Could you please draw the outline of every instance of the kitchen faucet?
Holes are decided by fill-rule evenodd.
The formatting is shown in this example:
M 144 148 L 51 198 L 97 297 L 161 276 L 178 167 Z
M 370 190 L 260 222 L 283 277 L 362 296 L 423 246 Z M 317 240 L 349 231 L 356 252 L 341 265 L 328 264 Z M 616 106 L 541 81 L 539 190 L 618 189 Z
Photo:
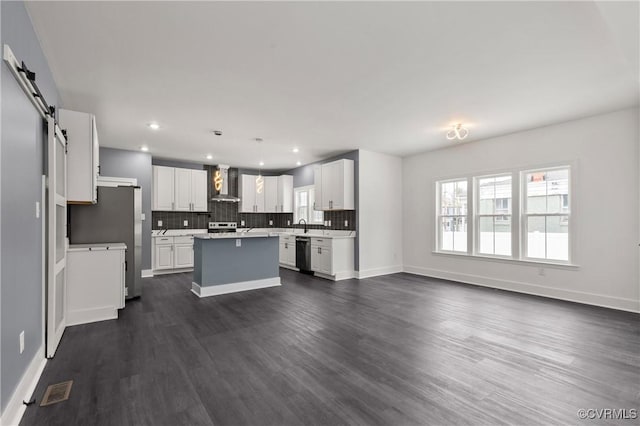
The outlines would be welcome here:
M 304 233 L 308 233 L 307 225 L 307 221 L 303 218 L 301 218 L 298 223 L 299 224 L 304 221 Z

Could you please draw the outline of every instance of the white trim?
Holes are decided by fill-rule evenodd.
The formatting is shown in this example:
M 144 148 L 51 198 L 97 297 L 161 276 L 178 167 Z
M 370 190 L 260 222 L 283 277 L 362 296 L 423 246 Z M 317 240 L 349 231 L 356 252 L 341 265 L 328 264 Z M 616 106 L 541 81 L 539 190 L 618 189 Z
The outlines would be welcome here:
M 118 319 L 118 311 L 116 307 L 112 306 L 86 309 L 67 311 L 67 326 L 70 326 L 95 322 L 114 319 Z
M 365 270 L 357 271 L 355 273 L 356 278 L 362 279 L 379 276 L 392 274 L 399 273 L 403 272 L 403 268 L 402 265 L 396 265 L 384 267 Z
M 280 262 L 279 267 L 295 271 L 299 271 L 299 268 L 295 267 L 296 266 L 292 266 L 285 264 L 281 263 Z
M 48 360 L 44 357 L 45 348 L 43 343 L 38 349 L 32 360 L 13 393 L 0 419 L 0 425 L 12 426 L 19 424 L 26 409 L 26 405 L 22 401 L 29 401 L 34 392 L 43 371 Z
M 449 280 L 469 284 L 515 292 L 528 294 L 550 298 L 626 311 L 640 313 L 640 301 L 631 299 L 615 297 L 604 295 L 568 290 L 515 281 L 498 279 L 476 275 L 459 273 L 415 266 L 405 265 L 403 272 L 424 276 Z
M 143 269 L 141 272 L 141 277 L 144 278 L 150 278 L 154 276 L 154 273 L 152 269 Z
M 191 272 L 193 271 L 193 267 L 186 267 L 188 268 L 171 269 L 167 269 L 151 270 L 152 272 L 152 276 L 156 276 L 163 275 L 172 274 L 176 273 Z
M 577 270 L 582 266 L 574 264 L 561 262 L 562 261 L 556 262 L 540 260 L 533 260 L 533 258 L 521 259 L 515 259 L 510 257 L 504 256 L 479 255 L 479 254 L 472 255 L 461 252 L 445 251 L 432 251 L 432 255 L 444 256 L 459 257 L 459 258 L 476 260 L 497 262 L 511 264 L 518 264 L 562 269 Z
M 127 186 L 137 186 L 137 178 L 126 178 L 116 177 L 98 176 L 97 181 L 98 186 L 108 187 Z
M 201 286 L 193 281 L 191 291 L 200 298 L 218 295 L 233 293 L 270 287 L 281 286 L 281 282 L 280 277 L 263 279 L 226 284 L 205 286 Z

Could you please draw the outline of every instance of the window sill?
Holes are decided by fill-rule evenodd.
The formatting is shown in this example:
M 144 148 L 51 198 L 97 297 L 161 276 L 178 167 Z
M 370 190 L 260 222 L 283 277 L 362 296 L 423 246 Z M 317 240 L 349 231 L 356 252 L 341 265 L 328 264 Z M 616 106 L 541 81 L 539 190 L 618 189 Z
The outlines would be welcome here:
M 580 266 L 575 264 L 545 261 L 527 260 L 488 256 L 473 254 L 449 252 L 433 250 L 432 254 L 440 256 L 451 257 L 455 257 L 474 260 L 498 262 L 501 263 L 526 265 L 530 266 L 545 267 L 570 270 L 576 270 L 580 269 Z

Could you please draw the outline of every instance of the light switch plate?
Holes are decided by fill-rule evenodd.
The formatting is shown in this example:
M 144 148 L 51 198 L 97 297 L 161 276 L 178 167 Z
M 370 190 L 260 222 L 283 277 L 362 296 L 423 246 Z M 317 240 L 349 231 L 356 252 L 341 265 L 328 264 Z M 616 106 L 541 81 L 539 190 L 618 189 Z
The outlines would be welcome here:
M 245 226 L 245 221 L 243 220 L 241 220 L 241 226 Z
M 25 333 L 26 332 L 22 331 L 19 336 L 19 345 L 20 353 L 21 355 L 24 351 L 25 339 Z
M 331 220 L 329 220 L 327 221 L 328 225 L 326 225 L 330 227 L 331 225 Z
M 158 220 L 157 223 L 158 225 L 156 226 L 161 227 L 163 226 L 163 222 L 162 220 Z
M 183 226 L 186 226 L 184 227 L 188 226 L 188 220 L 184 220 L 183 222 Z
M 236 247 L 241 247 L 241 239 L 236 239 Z
M 36 218 L 40 218 L 40 202 L 36 201 Z
M 273 226 L 273 220 L 269 220 L 269 226 Z
M 348 220 L 345 220 L 344 222 L 344 226 L 347 227 L 348 227 Z
M 287 220 L 287 226 L 290 226 L 291 225 L 291 221 L 289 220 Z
M 141 219 L 143 222 L 146 218 L 145 213 L 141 213 Z

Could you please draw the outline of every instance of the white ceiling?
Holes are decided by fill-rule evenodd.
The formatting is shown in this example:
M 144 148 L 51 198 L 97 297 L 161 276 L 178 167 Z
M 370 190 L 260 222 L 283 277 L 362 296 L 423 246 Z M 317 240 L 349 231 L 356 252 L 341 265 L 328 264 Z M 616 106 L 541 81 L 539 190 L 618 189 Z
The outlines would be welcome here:
M 443 137 L 448 124 L 458 121 L 469 124 L 471 141 L 638 104 L 638 2 L 599 5 L 592 2 L 470 2 L 390 3 L 380 2 L 224 3 L 202 2 L 51 2 L 29 2 L 27 6 L 66 108 L 96 113 L 101 146 L 136 150 L 147 144 L 154 156 L 203 162 L 207 152 L 215 156 L 209 163 L 255 168 L 261 159 L 268 169 L 294 168 L 296 159 L 306 163 L 343 151 L 360 148 L 403 156 L 452 144 Z M 163 128 L 154 132 L 146 126 L 156 120 Z M 212 129 L 222 129 L 223 137 L 213 136 Z M 255 136 L 265 138 L 261 145 L 252 140 Z M 295 145 L 301 149 L 299 155 L 290 152 Z

